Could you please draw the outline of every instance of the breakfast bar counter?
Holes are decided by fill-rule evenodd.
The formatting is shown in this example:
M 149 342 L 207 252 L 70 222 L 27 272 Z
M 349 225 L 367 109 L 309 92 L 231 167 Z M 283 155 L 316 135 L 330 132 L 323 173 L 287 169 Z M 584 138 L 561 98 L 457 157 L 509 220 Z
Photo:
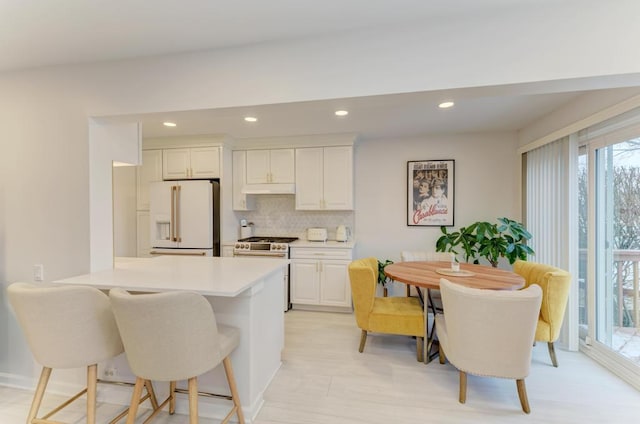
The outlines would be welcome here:
M 282 308 L 284 270 L 290 261 L 284 259 L 260 258 L 194 257 L 182 256 L 161 256 L 152 258 L 116 258 L 114 268 L 60 280 L 54 283 L 93 286 L 104 291 L 117 286 L 133 292 L 157 292 L 181 290 L 197 292 L 207 297 L 213 308 L 217 322 L 239 328 L 241 335 L 240 344 L 231 356 L 241 400 L 248 422 L 255 417 L 263 402 L 263 394 L 281 364 L 281 352 L 284 346 L 284 314 Z M 205 391 L 223 393 L 228 390 L 222 366 L 199 378 L 199 385 Z M 218 418 L 224 417 L 229 406 L 215 398 L 207 398 L 200 401 L 200 415 Z M 119 378 L 135 379 L 129 368 L 123 355 L 110 363 L 99 365 L 105 369 L 117 369 Z M 186 398 L 178 398 L 177 412 L 188 414 L 188 403 Z M 110 400 L 118 404 L 121 396 L 115 395 Z M 156 382 L 158 392 L 164 389 Z

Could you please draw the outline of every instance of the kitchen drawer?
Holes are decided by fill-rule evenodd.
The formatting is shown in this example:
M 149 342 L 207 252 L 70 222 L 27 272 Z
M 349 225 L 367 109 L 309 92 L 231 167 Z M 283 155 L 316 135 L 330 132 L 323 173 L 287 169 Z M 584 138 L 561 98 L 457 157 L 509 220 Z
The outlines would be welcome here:
M 338 248 L 294 248 L 292 247 L 290 251 L 290 259 L 318 259 L 325 260 L 323 259 L 332 260 L 352 260 L 352 249 Z

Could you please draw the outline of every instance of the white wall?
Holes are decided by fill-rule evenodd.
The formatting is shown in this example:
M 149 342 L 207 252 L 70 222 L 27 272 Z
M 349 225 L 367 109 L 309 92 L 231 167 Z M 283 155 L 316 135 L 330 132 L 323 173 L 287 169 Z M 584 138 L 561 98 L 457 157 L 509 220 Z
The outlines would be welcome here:
M 435 250 L 435 241 L 441 236 L 440 227 L 407 227 L 407 161 L 422 160 L 455 159 L 455 197 L 454 226 L 454 230 L 479 220 L 494 221 L 499 217 L 505 216 L 517 220 L 521 218 L 518 197 L 517 161 L 515 135 L 510 133 L 491 134 L 470 134 L 431 136 L 411 139 L 378 140 L 360 143 L 356 150 L 356 173 L 355 177 L 357 257 L 375 256 L 380 259 L 386 258 L 398 261 L 402 250 Z
M 113 167 L 113 240 L 114 256 L 119 257 L 137 257 L 137 218 L 136 211 L 137 207 L 136 178 L 136 167 L 132 166 Z
M 89 271 L 89 178 L 88 120 L 89 116 L 236 106 L 390 93 L 581 78 L 640 72 L 640 63 L 635 54 L 640 28 L 635 22 L 640 13 L 640 1 L 622 0 L 615 2 L 584 2 L 579 9 L 548 3 L 520 9 L 509 14 L 490 14 L 387 30 L 379 28 L 367 32 L 336 35 L 332 37 L 166 57 L 80 66 L 58 67 L 0 74 L 0 196 L 0 277 L 3 283 L 31 279 L 32 264 L 43 264 L 47 281 Z M 406 228 L 404 216 L 404 176 L 407 159 L 455 158 L 458 183 L 456 225 L 477 219 L 517 213 L 515 187 L 511 186 L 513 153 L 502 137 L 478 136 L 495 149 L 486 149 L 464 137 L 452 136 L 410 141 L 396 144 L 396 140 L 365 142 L 356 151 L 356 221 L 361 255 L 395 256 L 400 248 L 430 246 L 436 237 L 434 229 Z M 31 378 L 33 365 L 20 332 L 3 305 L 0 338 L 0 371 Z M 385 214 L 390 229 L 383 233 L 377 215 L 380 192 L 390 198 Z M 497 192 L 510 200 L 493 206 L 486 195 Z M 476 175 L 484 176 L 481 185 L 469 182 L 479 180 Z

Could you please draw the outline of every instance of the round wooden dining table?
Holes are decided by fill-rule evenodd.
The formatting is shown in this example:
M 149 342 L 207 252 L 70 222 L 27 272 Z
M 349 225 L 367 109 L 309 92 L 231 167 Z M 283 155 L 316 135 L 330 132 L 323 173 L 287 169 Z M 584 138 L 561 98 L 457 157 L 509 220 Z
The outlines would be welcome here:
M 384 269 L 385 274 L 393 280 L 418 287 L 429 289 L 439 289 L 439 283 L 441 278 L 469 287 L 484 289 L 509 290 L 515 290 L 524 287 L 525 281 L 523 277 L 511 271 L 489 266 L 465 263 L 460 263 L 460 272 L 454 272 L 451 268 L 451 262 L 431 261 L 417 261 L 415 262 L 400 262 L 388 265 Z
M 451 270 L 451 262 L 433 261 L 416 261 L 414 262 L 400 262 L 387 265 L 384 269 L 384 273 L 392 280 L 414 286 L 425 291 L 425 295 L 418 291 L 424 306 L 425 332 L 424 343 L 424 360 L 427 364 L 438 352 L 430 353 L 434 344 L 436 331 L 435 326 L 435 307 L 430 293 L 431 289 L 439 289 L 441 278 L 469 287 L 482 289 L 505 290 L 516 290 L 524 287 L 525 281 L 523 277 L 511 271 L 477 264 L 461 263 L 459 271 Z M 429 312 L 433 313 L 431 329 L 429 325 Z

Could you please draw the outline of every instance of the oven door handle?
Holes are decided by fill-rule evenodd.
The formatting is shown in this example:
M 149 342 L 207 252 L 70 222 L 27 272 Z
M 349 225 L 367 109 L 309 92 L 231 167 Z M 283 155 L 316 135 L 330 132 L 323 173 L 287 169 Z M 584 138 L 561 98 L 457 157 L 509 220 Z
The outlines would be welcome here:
M 263 257 L 282 258 L 286 258 L 287 254 L 283 252 L 279 253 L 256 252 L 244 252 L 240 253 L 234 252 L 233 256 L 236 257 Z

